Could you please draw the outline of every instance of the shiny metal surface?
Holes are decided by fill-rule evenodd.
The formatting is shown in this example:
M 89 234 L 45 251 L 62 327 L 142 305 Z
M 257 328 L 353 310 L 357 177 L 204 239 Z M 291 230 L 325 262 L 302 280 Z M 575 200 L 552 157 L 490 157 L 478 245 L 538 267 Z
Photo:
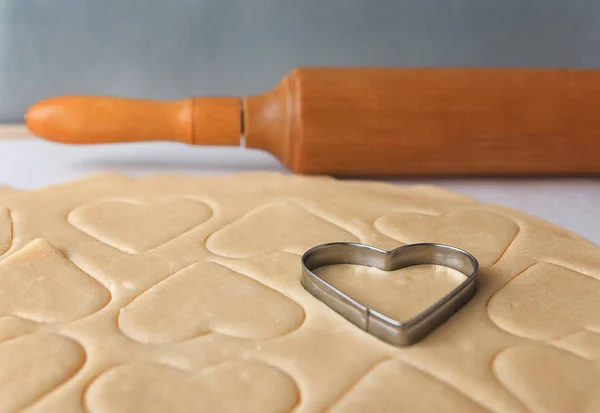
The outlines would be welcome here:
M 327 0 L 225 0 L 106 0 L 92 1 L 70 0 L 0 0 L 0 122 L 20 122 L 27 106 L 42 98 L 62 94 L 98 94 L 170 99 L 194 95 L 257 94 L 272 86 L 294 66 L 513 66 L 600 67 L 600 2 L 585 0 Z
M 476 291 L 476 276 L 479 267 L 476 258 L 467 252 L 451 246 L 429 243 L 405 245 L 388 252 L 368 245 L 342 242 L 319 245 L 305 252 L 301 259 L 303 272 L 301 282 L 305 289 L 318 299 L 360 328 L 393 345 L 404 346 L 416 343 L 447 320 L 472 298 Z M 416 265 L 429 264 L 445 266 L 456 270 L 466 275 L 466 279 L 458 286 L 444 297 L 416 316 L 407 321 L 398 321 L 367 307 L 326 282 L 313 272 L 316 268 L 336 264 L 354 264 L 374 267 L 387 271 L 391 271 Z

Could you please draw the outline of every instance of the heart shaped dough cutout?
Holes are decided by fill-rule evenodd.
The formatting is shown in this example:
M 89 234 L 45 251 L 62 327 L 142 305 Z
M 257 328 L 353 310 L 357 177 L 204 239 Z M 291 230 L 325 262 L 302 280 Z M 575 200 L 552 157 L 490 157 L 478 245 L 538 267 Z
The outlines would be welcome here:
M 365 375 L 329 412 L 334 413 L 359 413 L 373 411 L 380 413 L 396 413 L 400 412 L 423 413 L 452 413 L 466 411 L 476 413 L 483 413 L 488 411 L 459 392 L 435 378 L 399 360 L 389 360 L 378 365 L 370 372 Z M 427 395 L 423 394 L 422 389 L 427 389 Z
M 475 256 L 482 267 L 491 266 L 500 259 L 519 232 L 519 227 L 514 221 L 491 212 L 480 210 L 458 210 L 439 216 L 428 215 L 419 213 L 399 212 L 393 215 L 388 215 L 378 218 L 375 223 L 376 229 L 385 235 L 398 241 L 410 244 L 415 243 L 428 242 L 446 244 L 466 250 Z
M 45 396 L 73 376 L 83 366 L 86 357 L 83 348 L 73 340 L 58 335 L 38 333 L 22 336 L 0 344 L 0 411 L 5 412 L 23 411 L 27 406 Z
M 490 319 L 502 329 L 519 336 L 537 340 L 555 339 L 588 329 L 600 332 L 600 280 L 580 273 L 562 266 L 543 262 L 538 262 L 514 278 L 490 299 L 487 308 Z
M 493 371 L 500 382 L 526 405 L 529 411 L 548 413 L 580 412 L 585 413 L 595 413 L 600 411 L 600 369 L 598 365 L 559 349 L 541 345 L 532 345 L 520 347 L 510 348 L 501 352 L 495 359 L 493 363 Z
M 91 314 L 105 306 L 110 301 L 110 293 L 99 283 L 68 260 L 63 254 L 47 241 L 38 238 L 0 262 L 0 317 L 4 315 L 15 315 L 22 318 L 40 323 L 56 323 L 72 321 Z
M 212 216 L 213 210 L 203 202 L 186 198 L 168 198 L 155 201 L 122 201 L 108 200 L 95 202 L 78 207 L 71 212 L 68 217 L 69 223 L 83 232 L 104 243 L 125 252 L 132 254 L 141 253 L 156 248 L 207 221 Z
M 291 411 L 299 400 L 298 390 L 293 380 L 280 370 L 263 363 L 244 361 L 233 361 L 204 369 L 197 373 L 189 372 L 154 363 L 143 363 L 123 365 L 107 371 L 91 384 L 85 396 L 85 403 L 91 413 L 115 413 L 142 412 L 146 413 L 183 412 L 199 412 L 222 413 L 234 412 L 255 413 L 286 413 Z
M 118 320 L 120 329 L 129 337 L 140 342 L 159 343 L 181 341 L 212 332 L 247 339 L 266 339 L 286 334 L 298 328 L 304 320 L 304 311 L 298 304 L 280 293 L 252 279 L 213 262 L 202 262 L 190 266 L 153 287 L 138 297 L 121 311 Z
M 224 227 L 209 237 L 206 244 L 207 248 L 217 255 L 235 258 L 243 258 L 261 254 L 267 254 L 282 251 L 300 254 L 313 246 L 328 242 L 341 241 L 358 242 L 358 238 L 341 227 L 318 216 L 297 205 L 287 202 L 279 202 L 267 204 L 250 212 L 244 216 Z

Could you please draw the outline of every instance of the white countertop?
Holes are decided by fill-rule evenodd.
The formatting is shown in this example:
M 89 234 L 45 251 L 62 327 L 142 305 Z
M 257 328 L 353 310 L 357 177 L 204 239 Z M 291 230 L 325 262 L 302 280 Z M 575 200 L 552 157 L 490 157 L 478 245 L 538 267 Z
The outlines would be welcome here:
M 0 185 L 6 185 L 19 189 L 31 189 L 63 182 L 101 171 L 113 171 L 135 176 L 162 173 L 180 173 L 198 175 L 220 174 L 244 171 L 286 171 L 274 157 L 262 152 L 238 148 L 219 148 L 193 147 L 175 143 L 149 143 L 83 146 L 68 146 L 55 144 L 36 139 L 19 139 L 1 138 L 0 143 Z M 462 179 L 417 181 L 413 180 L 393 181 L 400 185 L 423 183 L 432 184 L 468 195 L 483 201 L 523 210 L 541 217 L 553 223 L 569 229 L 600 246 L 600 179 L 585 179 Z

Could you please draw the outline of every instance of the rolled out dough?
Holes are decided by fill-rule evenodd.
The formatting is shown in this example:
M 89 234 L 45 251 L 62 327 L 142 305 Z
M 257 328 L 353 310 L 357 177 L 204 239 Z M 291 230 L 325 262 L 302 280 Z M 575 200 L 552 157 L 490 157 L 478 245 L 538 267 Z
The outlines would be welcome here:
M 0 197 L 0 411 L 117 413 L 122 412 L 379 412 L 600 412 L 600 248 L 575 235 L 529 215 L 426 186 L 401 188 L 386 184 L 259 173 L 216 177 L 158 176 L 137 179 L 108 173 L 31 192 L 2 190 Z M 352 325 L 301 288 L 299 255 L 314 245 L 334 241 L 354 241 L 389 249 L 413 242 L 441 242 L 473 252 L 482 265 L 478 293 L 462 310 L 420 343 L 406 348 L 391 347 Z M 393 317 L 407 318 L 421 311 L 460 282 L 462 276 L 442 267 L 421 266 L 388 273 L 357 266 L 332 266 L 319 270 L 324 278 L 357 299 Z

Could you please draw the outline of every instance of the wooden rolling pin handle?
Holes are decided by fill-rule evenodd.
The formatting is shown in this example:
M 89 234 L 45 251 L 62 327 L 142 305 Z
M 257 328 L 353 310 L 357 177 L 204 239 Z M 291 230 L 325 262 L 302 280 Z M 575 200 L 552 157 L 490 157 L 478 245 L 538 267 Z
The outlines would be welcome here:
M 73 144 L 128 142 L 159 140 L 174 140 L 189 144 L 212 145 L 239 145 L 242 131 L 240 98 L 201 97 L 175 101 L 158 101 L 122 98 L 81 96 L 61 96 L 41 101 L 30 107 L 25 116 L 26 125 L 35 134 L 54 141 Z
M 275 156 L 286 166 L 293 169 L 292 162 L 293 155 L 292 146 L 296 133 L 296 129 L 299 125 L 298 121 L 296 101 L 296 71 L 285 77 L 273 88 L 262 94 L 243 97 L 244 129 L 246 147 L 264 150 Z

